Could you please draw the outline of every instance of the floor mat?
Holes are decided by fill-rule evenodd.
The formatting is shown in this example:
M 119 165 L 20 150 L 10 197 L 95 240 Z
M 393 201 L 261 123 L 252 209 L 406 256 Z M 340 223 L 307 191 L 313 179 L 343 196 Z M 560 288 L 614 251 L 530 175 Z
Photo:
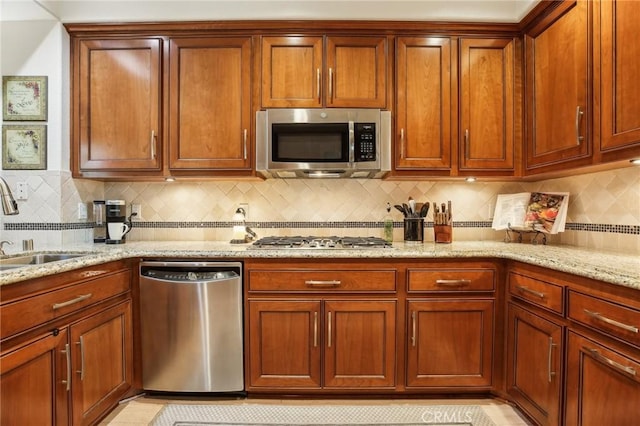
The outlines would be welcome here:
M 419 425 L 492 426 L 496 426 L 479 406 L 465 405 L 420 405 L 404 404 L 382 405 L 319 405 L 309 406 L 272 404 L 268 405 L 247 403 L 226 405 L 222 404 L 202 405 L 192 404 L 169 404 L 161 410 L 152 423 L 153 426 L 203 426 L 207 425 L 224 426 L 257 426 L 284 425 L 289 426 L 312 425 L 316 426 L 357 425 L 414 426 Z

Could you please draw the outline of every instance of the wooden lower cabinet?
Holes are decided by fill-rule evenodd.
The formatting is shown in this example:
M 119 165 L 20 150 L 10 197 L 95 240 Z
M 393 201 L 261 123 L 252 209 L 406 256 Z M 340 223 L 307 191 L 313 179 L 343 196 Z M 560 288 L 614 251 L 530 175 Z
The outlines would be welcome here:
M 19 347 L 2 354 L 0 358 L 0 425 L 63 425 L 69 423 L 68 402 L 68 374 L 70 366 L 66 361 L 66 353 L 69 349 L 66 330 L 40 336 Z
M 605 425 L 628 426 L 637 425 L 640 418 L 640 379 L 637 375 L 640 371 L 640 358 L 637 350 L 625 350 L 613 349 L 569 330 L 567 362 L 571 368 L 567 368 L 566 399 L 566 426 L 595 426 Z
M 473 299 L 467 300 L 435 299 L 412 299 L 407 302 L 408 323 L 407 376 L 407 387 L 444 387 L 452 389 L 474 387 L 490 387 L 492 382 L 493 343 L 494 327 L 494 300 Z
M 321 387 L 321 356 L 319 323 L 321 311 L 321 300 L 249 300 L 249 350 L 247 354 L 249 358 L 249 387 L 288 387 L 317 389 Z
M 324 307 L 325 319 L 324 330 L 325 336 L 324 343 L 324 388 L 365 387 L 374 387 L 391 388 L 395 387 L 396 317 L 396 300 L 327 300 Z
M 286 300 L 250 299 L 248 303 L 249 309 L 249 390 L 269 388 L 316 389 L 391 388 L 395 387 L 396 313 L 396 300 L 330 300 L 314 299 Z
M 508 303 L 507 361 L 507 390 L 511 398 L 540 425 L 560 425 L 561 409 L 563 334 L 563 327 L 513 303 Z
M 131 301 L 124 301 L 105 310 L 36 338 L 21 346 L 3 353 L 0 359 L 1 371 L 1 401 L 2 405 L 0 423 L 4 425 L 85 425 L 94 424 L 110 410 L 128 391 L 132 382 L 133 347 L 132 342 Z
M 72 396 L 72 425 L 91 425 L 116 404 L 129 388 L 133 379 L 132 364 L 133 360 L 132 329 L 132 308 L 129 300 L 78 322 L 70 326 L 71 356 L 71 364 L 74 368 L 71 390 Z

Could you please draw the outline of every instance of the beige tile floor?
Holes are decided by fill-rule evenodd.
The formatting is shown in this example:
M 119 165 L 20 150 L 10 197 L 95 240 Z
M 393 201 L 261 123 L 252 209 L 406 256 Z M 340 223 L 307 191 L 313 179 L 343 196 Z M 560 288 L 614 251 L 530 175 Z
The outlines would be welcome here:
M 422 405 L 442 405 L 446 404 L 479 405 L 497 426 L 528 426 L 532 425 L 515 409 L 511 405 L 495 399 L 452 399 L 443 400 L 439 399 L 427 400 L 422 399 L 400 400 L 303 400 L 295 399 L 291 400 L 275 399 L 235 399 L 205 400 L 196 398 L 192 399 L 174 399 L 170 400 L 153 397 L 142 396 L 122 403 L 101 422 L 99 426 L 140 426 L 149 425 L 163 407 L 168 403 L 200 404 L 207 403 L 214 404 L 218 403 L 227 404 L 253 402 L 259 404 L 338 404 L 387 404 L 400 403 Z

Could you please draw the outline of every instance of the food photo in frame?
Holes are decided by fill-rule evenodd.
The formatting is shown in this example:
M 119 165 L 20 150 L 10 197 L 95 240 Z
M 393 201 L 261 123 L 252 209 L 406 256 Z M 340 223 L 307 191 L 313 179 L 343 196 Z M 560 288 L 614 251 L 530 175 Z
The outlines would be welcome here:
M 47 76 L 3 76 L 3 120 L 8 121 L 47 121 Z
M 2 125 L 2 168 L 5 170 L 45 170 L 47 167 L 47 159 L 46 155 L 47 149 L 47 132 L 46 125 Z

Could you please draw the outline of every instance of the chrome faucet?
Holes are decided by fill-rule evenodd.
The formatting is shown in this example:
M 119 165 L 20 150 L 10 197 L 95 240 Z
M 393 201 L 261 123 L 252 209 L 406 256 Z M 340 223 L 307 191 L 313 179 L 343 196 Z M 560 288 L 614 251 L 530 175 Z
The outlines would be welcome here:
M 16 215 L 19 213 L 18 206 L 7 183 L 4 178 L 0 177 L 0 194 L 2 206 L 3 211 L 4 215 Z
M 0 241 L 0 255 L 4 255 L 6 254 L 4 251 L 4 245 L 7 244 L 11 245 L 13 244 L 12 242 L 7 240 L 2 240 L 4 241 Z

